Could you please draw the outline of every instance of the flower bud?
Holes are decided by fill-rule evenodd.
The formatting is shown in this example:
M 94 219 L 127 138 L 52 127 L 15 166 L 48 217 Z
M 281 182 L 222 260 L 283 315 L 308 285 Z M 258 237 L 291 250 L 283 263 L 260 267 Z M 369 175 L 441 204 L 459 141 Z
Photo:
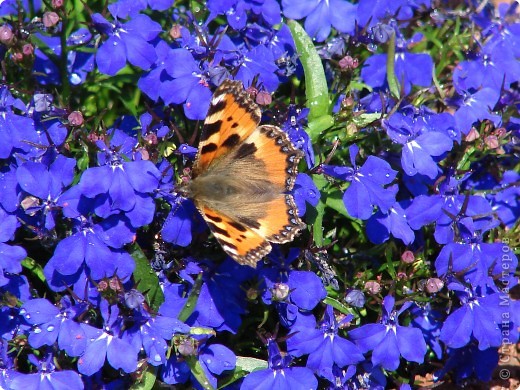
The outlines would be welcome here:
M 57 13 L 53 12 L 45 12 L 42 19 L 44 26 L 47 28 L 53 27 L 57 25 L 60 19 Z
M 404 263 L 409 264 L 413 263 L 415 261 L 415 257 L 413 252 L 408 250 L 404 252 L 403 252 L 401 256 L 401 259 Z
M 176 24 L 172 26 L 169 31 L 169 34 L 172 39 L 177 39 L 181 38 L 181 26 L 177 24 Z
M 78 127 L 83 125 L 84 121 L 84 119 L 82 113 L 79 111 L 72 111 L 68 116 L 68 120 L 71 125 L 74 126 Z
M 369 281 L 365 283 L 365 288 L 367 291 L 369 293 L 373 295 L 377 294 L 381 291 L 381 287 L 379 283 L 375 281 Z
M 11 29 L 8 25 L 3 25 L 1 26 L 0 27 L 0 43 L 5 44 L 3 45 L 9 46 L 13 43 L 15 38 L 13 33 Z
M 52 0 L 52 6 L 55 10 L 56 9 L 63 7 L 64 3 L 64 0 Z
M 428 293 L 432 294 L 436 293 L 441 290 L 444 286 L 444 282 L 441 279 L 437 278 L 431 278 L 426 281 L 425 288 Z
M 259 91 L 256 97 L 256 103 L 262 106 L 266 106 L 272 103 L 272 98 L 270 94 L 268 92 L 264 91 Z
M 33 55 L 34 51 L 34 46 L 31 44 L 24 44 L 22 48 L 22 52 L 24 56 L 29 57 Z
M 290 290 L 288 285 L 283 283 L 276 283 L 271 291 L 273 296 L 273 299 L 277 301 L 283 301 L 288 297 Z

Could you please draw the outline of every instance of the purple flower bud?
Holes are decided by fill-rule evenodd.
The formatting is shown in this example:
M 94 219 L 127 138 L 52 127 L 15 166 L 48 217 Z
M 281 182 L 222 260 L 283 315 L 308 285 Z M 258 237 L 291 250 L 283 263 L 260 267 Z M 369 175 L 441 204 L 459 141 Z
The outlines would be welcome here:
M 403 252 L 401 256 L 401 260 L 405 263 L 407 264 L 411 264 L 415 261 L 415 257 L 413 252 L 408 250 L 404 252 Z
M 375 281 L 369 281 L 365 283 L 365 288 L 367 291 L 368 292 L 373 295 L 377 294 L 381 291 L 381 287 L 379 283 Z
M 432 294 L 436 293 L 441 290 L 444 286 L 444 282 L 441 279 L 437 278 L 431 278 L 426 281 L 425 288 L 428 293 Z
M 3 45 L 10 46 L 14 41 L 14 35 L 11 29 L 8 25 L 4 25 L 0 26 L 0 43 L 5 44 Z
M 65 0 L 52 0 L 52 7 L 56 9 L 59 8 L 63 7 L 64 1 Z
M 69 123 L 73 126 L 74 126 L 78 127 L 83 125 L 84 121 L 84 119 L 82 113 L 79 111 L 74 111 L 69 114 L 68 119 Z
M 273 299 L 277 301 L 283 301 L 288 297 L 290 290 L 288 285 L 283 283 L 276 283 L 273 288 L 272 291 Z
M 59 23 L 60 18 L 58 14 L 54 12 L 45 12 L 42 19 L 44 26 L 48 28 L 53 27 Z

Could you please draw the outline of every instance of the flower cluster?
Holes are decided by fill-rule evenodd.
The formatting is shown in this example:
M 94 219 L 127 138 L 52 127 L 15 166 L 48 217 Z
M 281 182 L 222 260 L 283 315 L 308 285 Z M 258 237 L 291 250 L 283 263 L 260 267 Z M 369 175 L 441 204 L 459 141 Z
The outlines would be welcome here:
M 516 7 L 466 1 L 455 9 L 426 0 L 389 2 L 334 0 L 210 0 L 206 2 L 118 0 L 79 9 L 64 1 L 0 1 L 0 364 L 0 389 L 123 388 L 158 382 L 185 388 L 318 388 L 345 389 L 429 386 L 428 378 L 460 386 L 491 380 L 502 355 L 519 342 L 520 301 L 513 299 L 519 276 L 516 249 L 520 244 L 520 94 L 520 18 Z M 289 245 L 278 245 L 254 268 L 237 264 L 220 249 L 194 205 L 176 189 L 189 179 L 190 167 L 197 154 L 197 137 L 214 89 L 226 79 L 240 80 L 263 112 L 262 122 L 279 126 L 304 156 L 292 192 L 299 214 L 309 227 Z

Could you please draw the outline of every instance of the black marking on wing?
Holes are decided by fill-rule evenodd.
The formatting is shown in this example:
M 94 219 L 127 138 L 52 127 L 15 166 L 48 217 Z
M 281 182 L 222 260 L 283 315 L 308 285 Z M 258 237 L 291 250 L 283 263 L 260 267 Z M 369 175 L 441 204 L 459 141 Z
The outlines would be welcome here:
M 257 146 L 253 143 L 245 143 L 241 145 L 236 154 L 236 158 L 241 159 L 254 154 L 257 150 Z

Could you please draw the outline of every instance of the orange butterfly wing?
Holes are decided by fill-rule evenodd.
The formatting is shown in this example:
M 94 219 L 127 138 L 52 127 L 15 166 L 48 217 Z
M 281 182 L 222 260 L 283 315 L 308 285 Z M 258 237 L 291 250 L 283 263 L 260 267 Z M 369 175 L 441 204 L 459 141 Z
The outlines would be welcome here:
M 193 177 L 197 176 L 211 165 L 212 161 L 218 156 L 226 153 L 247 138 L 257 127 L 261 118 L 261 112 L 257 105 L 253 102 L 244 89 L 240 81 L 229 80 L 225 80 L 216 90 L 213 95 L 205 122 L 202 131 L 197 155 L 193 169 Z

